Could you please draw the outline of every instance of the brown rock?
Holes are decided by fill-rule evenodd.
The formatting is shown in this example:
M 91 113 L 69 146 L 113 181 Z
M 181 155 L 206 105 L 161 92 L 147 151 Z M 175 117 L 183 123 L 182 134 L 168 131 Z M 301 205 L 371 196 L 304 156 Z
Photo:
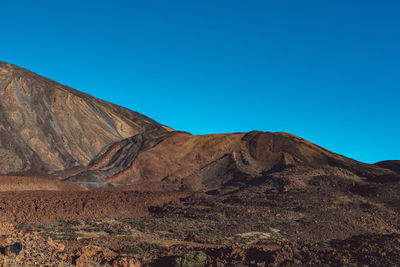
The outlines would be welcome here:
M 139 267 L 141 266 L 140 262 L 132 258 L 124 257 L 120 257 L 113 261 L 112 266 L 115 267 Z
M 0 235 L 9 235 L 15 231 L 13 224 L 10 223 L 0 222 Z
M 86 255 L 82 255 L 80 256 L 76 259 L 75 264 L 78 267 L 86 267 L 90 266 L 90 258 Z

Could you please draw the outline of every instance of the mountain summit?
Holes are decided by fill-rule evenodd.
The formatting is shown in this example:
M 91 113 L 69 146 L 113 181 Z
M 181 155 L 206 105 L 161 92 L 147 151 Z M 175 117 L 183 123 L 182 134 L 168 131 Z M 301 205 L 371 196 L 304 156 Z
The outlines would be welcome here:
M 163 126 L 155 121 L 138 113 L 93 97 L 38 75 L 32 72 L 8 63 L 0 62 L 0 174 L 10 174 L 41 175 L 72 168 L 87 165 L 100 151 L 105 146 L 136 134 L 145 132 L 153 136 L 168 132 Z

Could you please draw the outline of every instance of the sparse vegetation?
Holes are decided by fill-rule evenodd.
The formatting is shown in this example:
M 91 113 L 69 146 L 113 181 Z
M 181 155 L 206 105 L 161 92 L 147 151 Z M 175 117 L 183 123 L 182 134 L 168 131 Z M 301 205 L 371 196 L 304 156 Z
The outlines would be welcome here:
M 204 252 L 198 251 L 191 251 L 175 258 L 174 262 L 174 266 L 177 267 L 196 267 L 200 266 L 207 260 L 207 256 Z

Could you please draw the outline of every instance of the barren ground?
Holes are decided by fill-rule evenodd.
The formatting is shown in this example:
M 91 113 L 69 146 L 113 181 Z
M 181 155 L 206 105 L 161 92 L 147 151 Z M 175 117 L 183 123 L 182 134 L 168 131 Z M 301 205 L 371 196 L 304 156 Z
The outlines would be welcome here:
M 322 176 L 297 179 L 267 177 L 247 185 L 230 185 L 217 190 L 205 192 L 172 192 L 136 191 L 131 188 L 82 191 L 35 191 L 3 192 L 0 196 L 1 221 L 12 223 L 15 229 L 3 234 L 2 245 L 3 260 L 23 266 L 22 262 L 54 264 L 62 262 L 66 265 L 91 266 L 188 266 L 181 263 L 192 263 L 196 266 L 362 266 L 396 266 L 400 261 L 399 182 L 358 184 L 343 178 Z M 13 254 L 10 249 L 12 244 L 23 244 L 21 251 Z M 52 257 L 42 257 L 46 253 Z

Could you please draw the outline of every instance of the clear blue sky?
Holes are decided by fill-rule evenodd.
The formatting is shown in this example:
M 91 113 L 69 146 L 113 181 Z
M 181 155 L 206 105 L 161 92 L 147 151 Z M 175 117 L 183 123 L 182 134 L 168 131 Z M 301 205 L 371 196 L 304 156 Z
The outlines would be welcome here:
M 190 0 L 90 1 L 62 0 L 32 1 L 0 0 L 1 17 L 0 60 L 15 64 L 97 97 L 138 111 L 176 129 L 199 134 L 257 130 L 290 132 L 346 156 L 365 162 L 374 162 L 386 159 L 400 159 L 400 1 L 362 1 L 320 0 L 310 1 Z

